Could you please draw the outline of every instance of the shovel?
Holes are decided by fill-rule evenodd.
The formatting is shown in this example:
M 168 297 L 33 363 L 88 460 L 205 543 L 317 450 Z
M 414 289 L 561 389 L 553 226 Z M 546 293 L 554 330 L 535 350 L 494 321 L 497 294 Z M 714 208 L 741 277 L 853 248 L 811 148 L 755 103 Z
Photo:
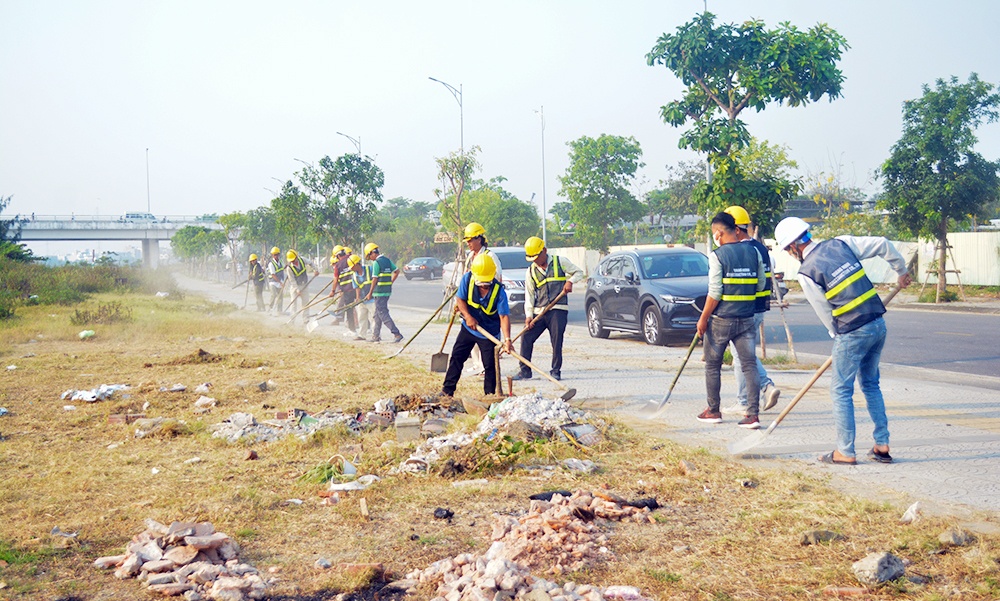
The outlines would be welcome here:
M 302 288 L 298 288 L 295 294 L 293 295 L 289 304 L 285 309 L 284 312 L 289 311 L 294 304 L 295 300 L 299 298 L 303 289 L 307 289 L 312 282 L 319 275 L 318 273 L 311 277 Z
M 325 306 L 306 323 L 306 328 L 309 333 L 313 332 L 318 326 L 318 321 L 329 315 L 328 308 L 337 300 L 341 293 L 339 292 L 330 297 L 327 297 L 318 301 L 328 300 Z
M 767 428 L 763 430 L 758 430 L 743 439 L 730 443 L 727 447 L 731 454 L 741 454 L 763 442 L 823 374 L 832 364 L 833 357 L 831 355 L 817 370 L 805 385 Z M 894 296 L 899 292 L 900 288 L 896 286 L 883 301 L 883 305 L 888 305 Z
M 426 327 L 440 312 L 455 295 L 457 290 L 450 293 L 428 319 L 406 343 L 394 354 L 382 358 L 386 360 L 393 358 L 399 355 Z
M 680 376 L 700 338 L 700 336 L 696 333 L 691 343 L 677 374 L 673 380 L 667 393 L 663 399 L 662 399 L 654 412 L 653 417 L 655 418 L 668 402 L 674 388 Z
M 543 308 L 543 309 L 538 315 L 534 316 L 526 327 L 513 338 L 512 343 L 517 341 L 523 334 L 537 323 L 545 314 L 548 310 L 555 306 L 557 302 L 568 293 L 564 289 L 556 298 Z
M 446 373 L 449 360 L 449 354 L 443 352 L 450 334 L 450 331 L 457 315 L 457 311 L 452 311 L 451 317 L 440 349 L 438 353 L 432 355 L 430 371 L 436 373 Z
M 558 387 L 566 392 L 561 397 L 564 401 L 568 401 L 574 397 L 577 392 L 575 388 L 569 388 L 553 377 L 548 373 L 542 370 L 535 365 L 512 350 L 510 354 L 524 364 L 552 382 Z M 499 347 L 501 343 L 487 331 L 477 324 L 476 330 Z M 497 376 L 499 381 L 499 372 Z

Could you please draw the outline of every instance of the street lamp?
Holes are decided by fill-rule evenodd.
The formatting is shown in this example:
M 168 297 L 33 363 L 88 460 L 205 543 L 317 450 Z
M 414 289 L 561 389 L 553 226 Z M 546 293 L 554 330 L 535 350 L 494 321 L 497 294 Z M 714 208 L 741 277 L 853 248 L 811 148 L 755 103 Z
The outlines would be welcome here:
M 541 155 L 542 177 L 542 235 L 543 242 L 547 244 L 546 225 L 546 215 L 547 211 L 546 192 L 545 154 L 544 133 L 545 129 L 544 106 L 540 106 L 540 110 L 534 112 L 540 115 L 541 125 Z
M 460 149 L 464 155 L 464 115 L 463 102 L 462 83 L 457 89 L 447 83 L 432 77 L 429 77 L 429 79 L 445 86 L 456 100 L 460 108 Z
M 357 149 L 357 154 L 361 157 L 361 140 L 360 136 L 356 138 L 338 131 L 336 134 L 344 137 L 350 140 L 354 144 Z
M 146 148 L 146 164 L 147 186 L 147 213 L 151 214 L 150 203 L 150 190 L 149 167 L 149 150 L 150 149 Z

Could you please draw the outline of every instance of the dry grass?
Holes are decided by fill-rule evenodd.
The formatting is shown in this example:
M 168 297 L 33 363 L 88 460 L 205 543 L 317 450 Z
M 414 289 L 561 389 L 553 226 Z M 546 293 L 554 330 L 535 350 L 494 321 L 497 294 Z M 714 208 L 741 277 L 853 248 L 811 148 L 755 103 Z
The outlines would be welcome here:
M 239 540 L 250 560 L 262 569 L 277 568 L 277 595 L 319 595 L 364 587 L 372 575 L 315 570 L 313 563 L 320 555 L 334 562 L 381 562 L 396 575 L 463 551 L 487 549 L 494 514 L 524 512 L 528 494 L 544 490 L 607 487 L 627 497 L 656 496 L 665 507 L 656 511 L 657 524 L 616 524 L 610 541 L 617 560 L 566 578 L 596 584 L 632 584 L 659 599 L 796 598 L 822 596 L 824 586 L 856 586 L 849 565 L 872 551 L 889 550 L 913 562 L 907 572 L 929 578 L 928 584 L 897 583 L 870 593 L 869 598 L 944 599 L 960 593 L 962 599 L 994 599 L 1000 596 L 1000 540 L 982 535 L 973 547 L 938 554 L 937 534 L 951 524 L 946 518 L 927 518 L 910 527 L 897 524 L 902 509 L 849 497 L 804 474 L 760 469 L 706 452 L 648 438 L 613 420 L 608 440 L 590 454 L 603 468 L 592 476 L 507 468 L 523 460 L 543 463 L 578 453 L 565 444 L 536 445 L 533 455 L 506 459 L 484 491 L 455 489 L 440 475 L 389 477 L 364 493 L 351 493 L 335 506 L 320 505 L 318 485 L 299 478 L 337 453 L 356 460 L 359 472 L 383 475 L 409 454 L 389 430 L 355 437 L 344 431 L 322 432 L 309 438 L 252 445 L 261 459 L 244 462 L 248 444 L 230 445 L 210 437 L 208 426 L 236 411 L 250 411 L 262 420 L 278 408 L 365 410 L 378 398 L 438 391 L 441 377 L 415 368 L 405 361 L 381 362 L 384 349 L 361 347 L 261 326 L 251 316 L 197 301 L 128 297 L 118 300 L 132 308 L 133 322 L 101 326 L 93 338 L 79 341 L 69 308 L 31 307 L 3 326 L 0 360 L 19 369 L 1 372 L 0 405 L 15 413 L 0 419 L 0 508 L 1 599 L 52 599 L 69 596 L 91 599 L 136 598 L 145 595 L 136 581 L 121 582 L 89 566 L 96 556 L 120 553 L 127 540 L 143 528 L 143 519 L 208 521 Z M 166 437 L 133 439 L 134 426 L 107 423 L 108 414 L 139 411 L 148 402 L 147 415 L 181 419 Z M 91 388 L 103 383 L 131 383 L 130 398 L 78 405 L 77 411 L 64 411 L 60 393 L 71 388 Z M 207 415 L 195 414 L 193 386 L 208 381 L 220 405 Z M 815 529 L 834 530 L 847 538 L 841 542 L 800 547 L 801 533 Z M 79 544 L 61 549 L 48 533 L 54 527 L 79 532 Z M 431 518 L 435 507 L 451 508 L 456 516 L 450 523 Z M 478 380 L 464 379 L 458 393 L 475 397 Z M 693 463 L 698 471 L 685 476 L 677 466 L 682 459 Z M 361 517 L 358 499 L 365 496 L 372 520 Z M 274 391 L 259 392 L 257 383 L 270 379 L 277 383 Z M 187 384 L 186 393 L 159 392 L 175 383 Z M 196 455 L 201 463 L 183 463 Z

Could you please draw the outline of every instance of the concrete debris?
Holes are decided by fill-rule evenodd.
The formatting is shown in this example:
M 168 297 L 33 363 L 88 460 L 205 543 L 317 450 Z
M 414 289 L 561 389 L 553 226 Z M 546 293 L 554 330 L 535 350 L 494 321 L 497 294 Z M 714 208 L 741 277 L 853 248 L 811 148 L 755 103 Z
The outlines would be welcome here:
M 417 473 L 426 472 L 429 466 L 440 460 L 441 456 L 473 443 L 476 438 L 467 433 L 459 432 L 445 436 L 430 438 L 421 444 L 410 457 L 397 467 L 390 470 L 390 474 L 407 473 Z
M 854 563 L 852 568 L 857 579 L 863 584 L 870 586 L 876 585 L 895 580 L 905 575 L 905 567 L 903 562 L 899 557 L 887 552 L 873 553 Z
M 532 571 L 542 570 L 557 577 L 612 558 L 610 552 L 603 546 L 607 540 L 606 530 L 611 521 L 629 519 L 644 522 L 648 521 L 649 511 L 621 505 L 597 497 L 586 491 L 578 491 L 570 496 L 554 495 L 551 501 L 531 501 L 528 513 L 520 518 L 501 516 L 493 526 L 493 542 L 485 554 L 465 553 L 438 561 L 424 569 L 410 572 L 396 589 L 405 590 L 427 583 L 438 585 L 434 601 L 448 601 L 454 599 L 494 599 L 602 601 L 609 600 L 649 601 L 637 588 L 625 586 L 600 587 L 568 581 L 561 585 L 534 575 Z
M 589 474 L 597 472 L 599 468 L 592 460 L 582 460 L 575 458 L 567 458 L 560 463 L 568 470 L 580 472 L 585 474 Z
M 561 425 L 582 420 L 588 414 L 573 408 L 560 398 L 546 398 L 540 393 L 507 398 L 492 407 L 477 428 L 477 434 L 481 435 L 488 434 L 495 429 L 504 430 L 505 425 L 520 421 L 540 426 L 547 435 L 551 435 Z
M 967 532 L 959 528 L 952 527 L 941 533 L 938 538 L 939 542 L 945 547 L 953 547 L 951 546 L 961 547 L 966 546 L 974 542 L 975 538 Z
M 129 389 L 129 386 L 124 384 L 115 384 L 109 385 L 103 384 L 96 388 L 89 390 L 75 390 L 73 389 L 65 391 L 61 396 L 62 400 L 93 402 L 102 401 L 112 398 L 115 392 Z
M 357 434 L 361 432 L 362 426 L 353 416 L 333 411 L 325 411 L 312 415 L 297 410 L 286 420 L 270 420 L 260 424 L 250 413 L 235 413 L 222 422 L 212 425 L 213 437 L 224 439 L 233 444 L 243 439 L 253 442 L 272 442 L 293 434 L 303 440 L 316 431 L 342 426 Z
M 143 582 L 150 592 L 165 596 L 183 596 L 189 601 L 204 599 L 243 601 L 265 598 L 273 579 L 265 580 L 252 565 L 240 561 L 240 546 L 226 534 L 215 531 L 211 523 L 190 523 L 174 522 L 168 527 L 147 518 L 147 529 L 134 537 L 126 547 L 126 554 L 99 558 L 93 564 L 100 569 L 115 569 L 114 576 L 120 579 L 136 578 Z
M 207 408 L 216 407 L 217 403 L 216 399 L 206 396 L 202 395 L 195 401 L 194 406 L 197 408 Z

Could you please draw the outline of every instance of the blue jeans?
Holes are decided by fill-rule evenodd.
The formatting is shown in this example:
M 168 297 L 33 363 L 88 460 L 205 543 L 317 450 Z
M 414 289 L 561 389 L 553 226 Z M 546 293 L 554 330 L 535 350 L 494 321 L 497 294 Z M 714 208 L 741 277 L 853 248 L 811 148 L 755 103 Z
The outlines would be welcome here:
M 759 412 L 759 390 L 757 372 L 753 362 L 755 356 L 752 341 L 753 317 L 732 319 L 712 316 L 704 340 L 706 390 L 708 407 L 713 411 L 719 412 L 721 403 L 721 368 L 724 352 L 728 344 L 732 341 L 737 353 L 743 360 L 742 367 L 744 376 L 749 384 L 747 415 L 756 416 Z
M 738 388 L 737 399 L 738 403 L 744 406 L 747 406 L 746 380 L 742 372 L 741 365 L 738 354 L 735 351 L 735 346 L 733 346 L 733 366 L 736 378 Z M 755 360 L 758 377 L 760 391 L 763 391 L 766 386 L 774 384 L 755 352 Z M 754 351 L 759 346 L 760 338 L 760 327 L 764 320 L 764 312 L 754 313 L 753 340 Z
M 866 399 L 868 412 L 874 425 L 873 437 L 876 445 L 889 445 L 889 432 L 883 397 L 879 385 L 879 362 L 886 336 L 885 321 L 880 317 L 855 330 L 835 337 L 833 347 L 832 379 L 830 389 L 834 417 L 837 430 L 837 449 L 845 457 L 855 457 L 855 438 L 856 434 L 853 398 L 855 378 L 859 379 L 861 389 Z

